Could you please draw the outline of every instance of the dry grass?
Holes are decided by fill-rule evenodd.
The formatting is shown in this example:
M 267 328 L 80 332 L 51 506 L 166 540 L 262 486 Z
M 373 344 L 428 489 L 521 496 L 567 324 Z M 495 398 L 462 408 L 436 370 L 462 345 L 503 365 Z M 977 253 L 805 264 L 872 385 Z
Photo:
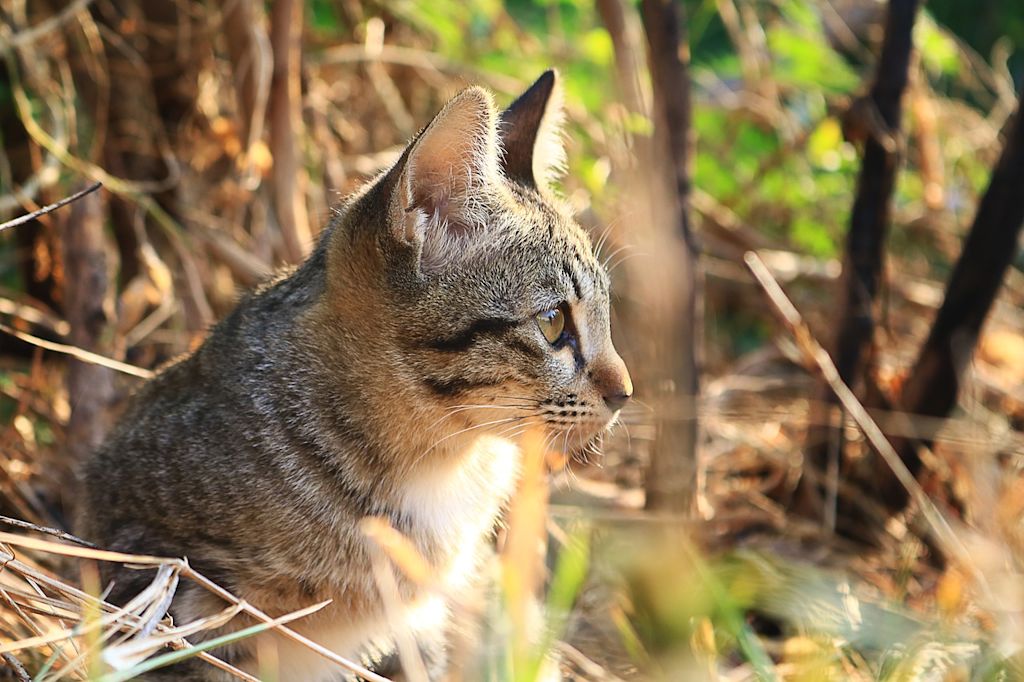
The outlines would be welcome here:
M 385 679 L 291 631 L 286 624 L 325 607 L 325 602 L 273 619 L 197 573 L 182 559 L 125 554 L 98 549 L 63 532 L 33 528 L 75 543 L 71 545 L 0 531 L 4 570 L 0 575 L 0 593 L 7 607 L 2 611 L 4 640 L 0 645 L 0 654 L 9 655 L 34 673 L 33 679 L 100 679 L 110 682 L 129 679 L 148 670 L 195 656 L 244 680 L 257 679 L 210 654 L 209 650 L 271 629 L 305 646 L 365 680 L 380 682 Z M 140 569 L 157 568 L 149 586 L 122 606 L 113 605 L 103 599 L 98 582 L 97 561 L 117 562 Z M 188 623 L 174 624 L 166 614 L 181 579 L 192 580 L 225 600 L 225 608 L 220 613 Z M 188 639 L 222 627 L 241 613 L 252 617 L 260 623 L 194 647 Z M 41 565 L 59 559 L 72 559 L 81 576 L 81 587 L 76 587 Z
M 727 83 L 706 68 L 694 69 L 698 113 L 719 115 L 728 131 L 778 133 L 780 146 L 752 164 L 737 162 L 731 189 L 699 188 L 691 198 L 704 244 L 708 331 L 704 393 L 699 399 L 660 395 L 665 379 L 647 339 L 664 281 L 653 276 L 665 239 L 637 222 L 629 192 L 643 181 L 635 154 L 645 118 L 614 99 L 607 67 L 589 90 L 610 92 L 595 105 L 570 97 L 568 199 L 605 247 L 618 291 L 614 323 L 641 397 L 591 462 L 559 462 L 528 441 L 532 476 L 511 515 L 495 577 L 505 602 L 465 670 L 484 670 L 495 679 L 532 680 L 557 657 L 564 676 L 576 679 L 1022 679 L 1024 554 L 1024 391 L 1024 276 L 1011 271 L 975 357 L 960 409 L 951 419 L 931 422 L 861 407 L 842 385 L 851 451 L 888 450 L 881 435 L 933 434 L 924 478 L 903 481 L 915 501 L 904 514 L 889 520 L 878 502 L 830 472 L 803 467 L 802 438 L 817 407 L 809 397 L 814 376 L 829 369 L 819 343 L 831 327 L 838 260 L 799 251 L 784 229 L 796 208 L 760 193 L 760 184 L 791 159 L 814 159 L 822 140 L 839 134 L 835 101 L 810 118 L 790 97 L 753 20 L 773 21 L 759 6 L 725 2 L 720 5 L 743 65 L 741 83 Z M 492 25 L 526 62 L 502 65 L 494 54 L 456 53 L 408 15 L 378 16 L 359 3 L 336 3 L 364 12 L 343 33 L 306 36 L 300 126 L 272 128 L 270 29 L 262 20 L 240 21 L 229 12 L 262 13 L 262 4 L 244 0 L 213 7 L 179 0 L 175 26 L 149 25 L 143 15 L 109 18 L 110 2 L 77 0 L 55 14 L 14 1 L 10 15 L 21 27 L 0 31 L 13 115 L 24 143 L 5 131 L 0 171 L 0 211 L 13 216 L 68 195 L 85 179 L 106 183 L 107 241 L 119 247 L 120 273 L 111 280 L 112 315 L 95 347 L 69 344 L 69 322 L 59 311 L 65 279 L 59 249 L 65 214 L 53 213 L 18 246 L 0 251 L 1 266 L 27 273 L 17 289 L 0 285 L 0 331 L 22 341 L 0 357 L 0 406 L 10 422 L 0 425 L 0 512 L 15 518 L 16 532 L 0 533 L 0 650 L 14 679 L 121 679 L 153 656 L 195 655 L 223 668 L 211 653 L 190 647 L 199 634 L 240 616 L 295 639 L 284 619 L 271 620 L 197 574 L 181 559 L 111 555 L 62 533 L 73 507 L 70 414 L 83 396 L 67 395 L 63 354 L 118 372 L 117 397 L 123 398 L 160 363 L 200 343 L 208 324 L 230 308 L 239 289 L 252 286 L 308 247 L 279 214 L 281 185 L 275 151 L 293 145 L 303 174 L 293 187 L 315 231 L 328 217 L 330 204 L 393 161 L 407 136 L 467 81 L 490 85 L 504 102 L 549 63 L 568 64 L 577 79 L 589 74 L 573 35 L 541 42 L 500 10 Z M 961 71 L 936 77 L 920 68 L 908 103 L 907 180 L 931 189 L 896 206 L 885 326 L 877 336 L 876 381 L 895 394 L 942 295 L 942 268 L 955 253 L 1015 94 L 1009 75 L 957 42 Z M 704 426 L 693 517 L 645 511 L 643 484 L 658 418 L 685 419 L 696 415 Z M 790 514 L 792 489 L 800 476 L 817 477 L 887 526 L 871 552 L 832 533 L 835 519 L 807 520 Z M 432 571 L 389 526 L 370 519 L 366 534 L 380 549 L 376 575 L 385 605 L 393 595 L 394 570 L 429 588 Z M 105 602 L 94 571 L 97 560 L 131 563 L 155 572 L 149 587 L 123 608 Z M 170 623 L 165 609 L 181 580 L 196 581 L 225 599 L 221 614 L 195 623 Z M 151 100 L 160 70 L 179 73 L 189 115 L 169 122 Z M 803 321 L 786 311 L 796 333 L 771 325 L 772 314 L 742 258 L 756 250 L 756 276 L 783 308 L 772 278 L 783 283 Z M 704 159 L 739 159 L 741 142 L 715 143 L 709 126 Z M 151 64 L 144 49 L 169 35 L 180 52 Z M 760 350 L 738 359 L 734 337 L 757 327 Z M 400 649 L 411 679 L 417 679 L 418 655 L 406 640 Z M 59 293 L 43 302 L 25 292 L 29 285 Z M 356 664 L 304 642 L 348 671 Z M 830 164 L 856 151 L 837 141 Z M 793 185 L 822 170 L 809 160 Z M 528 605 L 538 592 L 546 608 L 540 617 Z M 639 73 L 636 96 L 648 97 L 646 75 Z M 824 195 L 824 210 L 841 211 Z

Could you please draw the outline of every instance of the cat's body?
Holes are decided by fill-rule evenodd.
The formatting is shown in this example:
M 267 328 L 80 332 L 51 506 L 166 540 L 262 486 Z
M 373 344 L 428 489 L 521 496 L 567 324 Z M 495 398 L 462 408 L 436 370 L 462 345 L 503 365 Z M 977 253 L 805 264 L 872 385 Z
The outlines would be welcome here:
M 378 639 L 385 649 L 391 636 L 371 570 L 371 548 L 359 524 L 365 517 L 383 517 L 412 541 L 435 570 L 439 589 L 424 592 L 400 578 L 404 617 L 426 651 L 435 654 L 433 673 L 443 669 L 443 635 L 447 613 L 440 595 L 460 592 L 474 580 L 482 551 L 515 484 L 519 454 L 510 436 L 532 423 L 542 424 L 574 445 L 585 443 L 613 418 L 615 408 L 631 391 L 628 376 L 608 337 L 607 278 L 592 256 L 588 239 L 545 191 L 540 146 L 549 143 L 553 77 L 549 72 L 501 117 L 501 132 L 489 95 L 475 88 L 462 93 L 419 135 L 396 166 L 344 205 L 305 264 L 244 299 L 194 354 L 164 370 L 140 392 L 107 442 L 86 465 L 82 533 L 111 550 L 187 557 L 192 565 L 225 588 L 274 616 L 330 599 L 327 608 L 292 627 L 343 656 L 357 657 Z M 333 679 L 341 672 L 308 650 L 275 636 L 281 680 Z M 170 610 L 178 624 L 219 611 L 225 604 L 196 586 L 183 583 Z M 152 577 L 147 572 L 109 567 L 115 601 L 128 599 Z M 244 643 L 215 653 L 252 672 L 257 669 L 255 644 Z M 218 679 L 216 670 L 206 665 L 175 674 L 195 679 Z M 545 337 L 564 310 L 566 330 L 556 341 Z

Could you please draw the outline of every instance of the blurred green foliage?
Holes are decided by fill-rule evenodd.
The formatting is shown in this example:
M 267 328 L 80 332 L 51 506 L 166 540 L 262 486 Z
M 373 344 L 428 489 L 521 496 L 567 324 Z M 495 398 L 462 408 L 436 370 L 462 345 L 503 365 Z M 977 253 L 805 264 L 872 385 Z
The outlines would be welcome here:
M 820 258 L 838 257 L 856 188 L 860 153 L 843 135 L 839 119 L 849 99 L 865 91 L 872 77 L 883 5 L 875 5 L 875 24 L 857 27 L 859 44 L 852 46 L 829 32 L 825 4 L 812 0 L 736 2 L 745 27 L 755 18 L 767 71 L 750 78 L 715 0 L 685 0 L 694 86 L 693 123 L 697 139 L 694 185 L 728 207 L 747 225 L 782 247 Z M 608 136 L 648 135 L 652 124 L 636 114 L 625 116 L 618 99 L 613 46 L 593 2 L 581 0 L 441 0 L 427 3 L 408 0 L 387 6 L 391 12 L 429 36 L 435 51 L 482 71 L 511 76 L 525 82 L 553 64 L 563 72 L 570 110 L 570 168 L 569 189 L 584 191 L 587 202 L 605 222 L 616 220 L 618 178 L 633 171 L 610 158 Z M 961 45 L 970 43 L 984 55 L 991 49 L 995 27 L 1004 26 L 1012 39 L 1024 19 L 1024 4 L 983 2 L 998 20 L 983 17 L 984 30 L 966 15 L 968 3 L 929 3 L 920 14 L 916 35 L 924 76 L 937 96 L 940 116 L 956 116 L 953 106 L 971 107 L 981 122 L 992 105 L 992 97 L 971 90 L 978 76 L 969 72 Z M 993 158 L 991 149 L 978 149 L 957 129 L 938 130 L 947 211 L 961 227 L 969 222 L 977 196 L 986 184 Z M 934 241 L 923 234 L 897 234 L 901 225 L 926 213 L 915 117 L 904 111 L 908 143 L 894 201 L 894 246 L 923 259 L 939 272 L 947 271 L 951 255 L 935 248 Z M 725 318 L 711 318 L 710 324 L 729 324 L 728 335 L 745 348 L 761 341 L 759 329 L 739 329 Z
M 856 149 L 844 140 L 835 115 L 846 97 L 862 91 L 871 74 L 872 65 L 829 42 L 820 4 L 806 0 L 785 0 L 752 4 L 763 29 L 773 91 L 777 93 L 778 112 L 773 118 L 733 100 L 756 84 L 745 83 L 741 61 L 713 0 L 687 0 L 695 94 L 694 126 L 698 140 L 694 182 L 758 230 L 792 248 L 819 257 L 836 257 L 847 222 L 859 163 Z M 622 130 L 622 118 L 617 111 L 613 45 L 592 2 L 576 0 L 488 0 L 421 2 L 407 1 L 389 5 L 389 10 L 430 37 L 434 51 L 480 70 L 528 80 L 552 64 L 562 70 L 570 104 L 597 120 L 603 130 Z M 609 184 L 605 143 L 592 137 L 590 128 L 575 121 L 570 130 L 572 177 L 580 179 L 592 205 L 601 210 L 615 205 L 614 166 Z M 962 65 L 956 37 L 924 12 L 916 35 L 926 73 L 939 87 L 955 77 Z M 951 200 L 969 205 L 988 178 L 988 159 L 979 159 L 972 149 L 954 144 L 944 148 Z M 895 206 L 913 209 L 921 204 L 924 183 L 911 180 L 916 160 L 909 154 L 908 171 L 900 181 Z M 335 21 L 325 0 L 311 0 L 314 26 Z M 651 126 L 633 118 L 624 132 L 646 134 Z M 1013 11 L 1024 17 L 1024 7 Z

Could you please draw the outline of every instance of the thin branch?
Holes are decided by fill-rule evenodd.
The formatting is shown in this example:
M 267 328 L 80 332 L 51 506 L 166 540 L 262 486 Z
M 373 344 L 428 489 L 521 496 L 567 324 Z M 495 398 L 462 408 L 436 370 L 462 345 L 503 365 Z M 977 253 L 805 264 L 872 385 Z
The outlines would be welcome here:
M 285 260 L 294 263 L 302 261 L 309 252 L 313 242 L 306 205 L 306 192 L 307 176 L 298 156 L 299 141 L 303 135 L 301 68 L 302 57 L 301 44 L 303 25 L 303 3 L 299 0 L 276 0 L 272 6 L 270 39 L 273 67 L 268 106 L 270 145 L 273 160 L 273 201 L 283 242 Z
M 65 541 L 92 548 L 97 547 L 93 544 L 64 531 L 57 529 L 38 525 L 22 520 L 0 515 L 0 522 L 8 525 L 49 535 Z
M 97 190 L 102 186 L 102 182 L 96 182 L 88 187 L 65 198 L 30 213 L 0 224 L 0 234 L 8 229 L 13 228 L 36 219 L 66 205 L 71 203 Z
M 436 53 L 414 48 L 391 45 L 382 45 L 379 52 L 371 52 L 365 44 L 344 44 L 328 48 L 320 52 L 310 55 L 308 62 L 311 66 L 320 66 L 360 63 L 377 61 L 461 77 L 471 81 L 485 83 L 494 89 L 506 94 L 515 94 L 522 91 L 524 83 L 521 79 L 505 76 L 496 73 L 477 70 L 470 66 L 446 58 Z
M 46 152 L 45 160 L 38 169 L 27 179 L 9 193 L 0 195 L 0 213 L 22 208 L 27 202 L 33 200 L 42 189 L 48 188 L 58 183 L 60 179 L 60 162 L 52 153 Z
M 653 93 L 654 137 L 650 190 L 650 204 L 661 243 L 673 249 L 672 265 L 679 273 L 679 279 L 670 286 L 665 320 L 658 328 L 660 353 L 657 363 L 665 367 L 677 396 L 693 399 L 699 394 L 698 354 L 701 335 L 701 281 L 696 244 L 689 215 L 692 158 L 692 116 L 686 26 L 682 3 L 677 0 L 642 0 L 641 18 L 648 45 L 648 55 Z M 658 433 L 646 482 L 646 505 L 647 509 L 683 511 L 689 509 L 695 484 L 698 426 L 696 415 L 686 420 L 669 420 L 662 414 L 657 427 Z
M 340 655 L 287 627 L 280 625 L 274 628 L 277 632 L 299 644 L 304 646 L 326 659 L 359 676 L 368 682 L 391 682 L 391 681 Z M 237 597 L 196 571 L 186 564 L 181 574 L 190 578 L 208 590 L 229 602 L 240 605 L 243 611 L 267 624 L 275 620 L 265 613 Z
M 247 171 L 255 183 L 260 179 L 253 166 L 250 152 L 263 135 L 272 74 L 272 49 L 260 16 L 253 0 L 236 0 L 226 11 L 222 22 L 231 61 L 239 113 L 238 118 L 245 147 Z
M 75 347 L 104 356 L 112 353 L 115 316 L 106 237 L 104 233 L 105 206 L 101 195 L 97 194 L 86 198 L 72 207 L 69 218 L 60 222 L 60 237 L 64 276 L 62 280 L 63 306 L 70 329 L 67 340 Z M 111 409 L 116 400 L 115 377 L 110 369 L 91 363 L 69 362 L 65 378 L 71 410 L 67 425 L 66 440 L 68 451 L 73 461 L 81 461 L 100 445 L 112 424 L 113 413 Z M 66 480 L 70 487 L 75 481 Z
M 65 23 L 73 18 L 76 14 L 87 9 L 94 0 L 76 0 L 57 14 L 35 25 L 19 31 L 3 38 L 11 47 L 18 48 L 25 46 L 46 34 L 61 27 Z
M 15 676 L 19 682 L 31 682 L 31 678 L 22 664 L 10 653 L 6 653 L 1 656 L 2 658 L 13 671 Z
M 152 371 L 97 354 L 74 346 L 49 341 L 15 329 L 4 324 L 0 324 L 0 331 L 8 334 L 25 342 L 39 347 L 48 350 L 69 355 L 80 361 L 94 364 L 112 369 L 127 374 L 145 379 L 150 379 L 156 374 Z
M 817 368 L 821 378 L 861 429 L 870 443 L 880 454 L 898 481 L 919 506 L 937 539 L 947 554 L 956 557 L 964 567 L 972 567 L 979 574 L 967 549 L 957 536 L 942 513 L 935 505 L 909 470 L 877 424 L 840 376 L 836 365 L 830 356 L 813 336 L 797 310 L 763 262 L 755 252 L 747 252 L 744 257 L 745 263 L 761 287 L 806 359 Z
M 597 0 L 596 8 L 612 41 L 618 85 L 623 103 L 628 111 L 636 113 L 647 113 L 640 82 L 640 77 L 638 72 L 639 62 L 630 32 L 626 11 L 623 0 Z

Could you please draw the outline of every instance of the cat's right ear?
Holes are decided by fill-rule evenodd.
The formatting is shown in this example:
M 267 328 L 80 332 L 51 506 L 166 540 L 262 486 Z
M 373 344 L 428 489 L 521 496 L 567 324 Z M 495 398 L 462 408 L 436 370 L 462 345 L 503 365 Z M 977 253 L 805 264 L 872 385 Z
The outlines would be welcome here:
M 499 128 L 503 150 L 502 165 L 505 175 L 510 179 L 538 189 L 547 189 L 565 168 L 565 154 L 561 131 L 563 119 L 563 93 L 557 72 L 552 69 L 544 73 L 500 115 Z
M 410 145 L 395 170 L 400 173 L 392 195 L 391 233 L 398 241 L 420 249 L 420 269 L 427 272 L 438 269 L 455 257 L 483 226 L 483 219 L 479 214 L 479 193 L 500 177 L 498 167 L 497 114 L 491 95 L 481 88 L 471 87 L 456 95 Z

